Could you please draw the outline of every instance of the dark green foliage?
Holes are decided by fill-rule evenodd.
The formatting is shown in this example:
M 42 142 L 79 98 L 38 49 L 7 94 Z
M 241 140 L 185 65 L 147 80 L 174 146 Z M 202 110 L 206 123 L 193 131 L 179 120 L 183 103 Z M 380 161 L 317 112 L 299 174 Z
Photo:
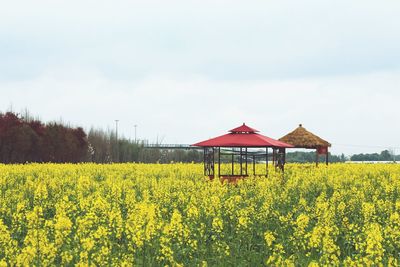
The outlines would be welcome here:
M 286 161 L 290 163 L 311 163 L 316 161 L 316 153 L 315 151 L 305 152 L 301 152 L 297 151 L 295 152 L 288 152 L 286 155 Z M 333 155 L 329 152 L 329 162 L 335 163 L 338 162 L 344 162 L 346 161 L 346 157 L 342 154 L 341 156 Z M 321 155 L 319 161 L 324 163 L 325 159 L 325 155 Z
M 380 153 L 381 154 L 376 153 L 368 154 L 356 154 L 350 157 L 351 161 L 389 161 L 400 160 L 400 156 L 393 157 L 393 153 L 389 152 L 391 151 L 385 150 Z

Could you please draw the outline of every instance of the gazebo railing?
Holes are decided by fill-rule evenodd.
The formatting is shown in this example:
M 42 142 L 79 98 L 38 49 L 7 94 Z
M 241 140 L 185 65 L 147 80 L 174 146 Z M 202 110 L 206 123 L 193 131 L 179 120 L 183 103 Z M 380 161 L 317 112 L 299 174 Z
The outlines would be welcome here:
M 279 167 L 282 171 L 285 160 L 285 150 L 272 148 L 272 153 L 270 153 L 269 148 L 259 149 L 256 150 L 247 148 L 240 148 L 206 147 L 204 150 L 204 174 L 212 178 L 216 175 L 219 177 L 247 177 L 251 173 L 255 176 L 268 176 L 269 170 L 269 162 L 274 166 Z M 262 173 L 257 172 L 256 164 L 265 164 L 265 171 Z M 249 167 L 251 167 L 250 172 Z

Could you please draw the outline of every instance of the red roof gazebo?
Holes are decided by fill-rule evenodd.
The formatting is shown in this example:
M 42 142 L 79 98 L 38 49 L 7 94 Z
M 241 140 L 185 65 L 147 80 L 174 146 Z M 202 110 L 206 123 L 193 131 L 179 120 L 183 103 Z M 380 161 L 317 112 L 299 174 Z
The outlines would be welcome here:
M 253 163 L 253 175 L 261 175 L 256 173 L 256 162 L 265 161 L 265 165 L 266 167 L 264 175 L 268 176 L 268 165 L 269 157 L 268 148 L 272 148 L 272 160 L 275 166 L 280 167 L 283 171 L 285 162 L 285 149 L 294 147 L 291 145 L 271 138 L 258 133 L 259 131 L 244 124 L 233 129 L 227 134 L 194 144 L 192 145 L 204 148 L 204 174 L 214 178 L 215 174 L 215 167 L 216 159 L 217 157 L 218 171 L 217 175 L 226 179 L 234 178 L 235 179 L 248 176 L 248 167 L 249 163 Z M 221 173 L 221 162 L 227 162 L 227 158 L 230 158 L 231 168 L 230 173 Z M 235 163 L 239 163 L 239 170 L 235 171 Z

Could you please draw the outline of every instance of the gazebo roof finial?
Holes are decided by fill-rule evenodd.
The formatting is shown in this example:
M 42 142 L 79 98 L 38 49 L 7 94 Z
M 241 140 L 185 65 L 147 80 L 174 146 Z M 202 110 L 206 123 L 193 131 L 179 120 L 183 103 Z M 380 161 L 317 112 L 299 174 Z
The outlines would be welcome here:
M 228 132 L 235 133 L 254 133 L 259 132 L 259 131 L 255 129 L 248 126 L 243 122 L 243 124 L 242 125 L 231 130 Z
M 260 147 L 267 148 L 265 147 L 284 148 L 289 148 L 293 147 L 292 145 L 258 134 L 259 131 L 244 124 L 240 126 L 229 131 L 229 133 L 224 135 L 220 136 L 194 144 L 193 146 L 206 147 Z

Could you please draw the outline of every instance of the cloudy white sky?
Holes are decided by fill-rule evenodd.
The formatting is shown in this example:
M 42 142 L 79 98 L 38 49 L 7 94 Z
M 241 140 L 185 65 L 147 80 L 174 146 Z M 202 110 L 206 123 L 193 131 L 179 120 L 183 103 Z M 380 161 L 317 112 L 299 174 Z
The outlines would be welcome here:
M 134 125 L 138 125 L 137 137 L 167 143 L 192 143 L 221 134 L 244 122 L 273 138 L 279 138 L 296 127 L 299 123 L 333 143 L 333 153 L 375 152 L 395 146 L 400 154 L 400 50 L 400 2 L 396 0 L 376 1 L 363 0 L 243 1 L 187 1 L 131 1 L 48 0 L 26 1 L 3 1 L 0 11 L 0 111 L 28 109 L 45 121 L 62 119 L 74 125 L 86 127 L 113 128 L 115 118 L 120 120 L 119 129 L 127 137 L 133 137 Z

